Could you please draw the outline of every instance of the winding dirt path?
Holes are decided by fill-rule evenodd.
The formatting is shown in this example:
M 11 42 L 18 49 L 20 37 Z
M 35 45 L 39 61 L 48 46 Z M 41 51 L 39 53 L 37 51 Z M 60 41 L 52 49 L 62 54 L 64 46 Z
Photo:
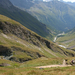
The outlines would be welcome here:
M 63 60 L 63 64 L 61 65 L 53 65 L 41 66 L 35 67 L 38 68 L 46 68 L 57 67 L 67 67 L 72 65 L 66 65 L 66 64 L 65 60 Z

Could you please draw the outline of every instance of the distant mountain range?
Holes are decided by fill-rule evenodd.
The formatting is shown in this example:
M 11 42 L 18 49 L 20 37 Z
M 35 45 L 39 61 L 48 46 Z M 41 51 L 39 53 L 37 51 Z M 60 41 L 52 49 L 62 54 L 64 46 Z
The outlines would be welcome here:
M 47 26 L 44 24 L 40 22 L 35 18 L 25 11 L 21 10 L 18 8 L 14 6 L 13 5 L 9 0 L 0 0 L 0 14 L 7 16 L 19 22 L 23 25 L 30 29 L 31 30 L 44 37 L 52 40 L 53 38 L 52 30 L 47 29 Z M 31 0 L 29 0 L 29 1 L 30 1 Z
M 40 21 L 48 26 L 48 28 L 53 27 L 51 28 L 56 29 L 61 31 L 65 31 L 70 29 L 74 27 L 75 27 L 75 7 L 72 6 L 60 1 L 56 0 L 55 0 L 48 2 L 39 1 L 21 0 L 22 1 L 18 0 L 14 1 L 16 0 L 9 0 L 16 6 L 17 6 L 22 9 L 27 11 L 28 12 Z
M 72 2 L 65 2 L 68 4 L 75 7 L 75 2 L 71 3 Z

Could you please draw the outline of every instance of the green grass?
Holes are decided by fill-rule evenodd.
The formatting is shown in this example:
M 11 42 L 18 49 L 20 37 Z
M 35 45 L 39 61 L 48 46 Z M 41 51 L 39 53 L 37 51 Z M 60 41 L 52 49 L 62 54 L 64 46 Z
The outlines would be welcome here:
M 35 46 L 17 37 L 13 35 L 12 36 L 10 35 L 11 36 L 7 35 L 7 36 L 8 38 L 7 38 L 5 38 L 1 33 L 0 36 L 0 45 L 1 45 L 10 49 L 11 50 L 13 50 L 13 57 L 16 57 L 18 59 L 16 60 L 21 59 L 25 60 L 38 58 L 38 54 L 37 56 L 38 52 L 40 55 L 45 55 L 40 51 L 39 51 L 38 47 Z M 18 42 L 16 41 L 20 41 L 20 43 Z M 8 39 L 9 38 L 10 38 L 12 39 Z M 12 38 L 12 37 L 13 37 L 14 38 Z M 18 40 L 15 40 L 16 39 Z M 22 43 L 23 43 L 23 44 L 22 45 Z M 25 44 L 25 45 L 24 46 L 24 44 Z M 37 48 L 37 49 L 36 50 L 36 48 Z
M 67 33 L 63 36 L 62 37 L 58 37 L 56 41 L 57 42 L 60 44 L 60 43 L 65 45 L 66 46 L 71 47 L 69 46 L 74 46 L 75 44 L 75 32 L 70 33 L 72 32 L 71 31 Z
M 30 37 L 32 37 L 28 39 L 25 35 L 24 38 L 28 40 L 28 42 L 23 40 L 23 38 L 22 40 L 20 36 L 20 38 L 13 34 L 14 33 L 10 34 L 12 33 L 5 35 L 7 34 L 0 33 L 0 45 L 2 45 L 10 48 L 11 49 L 12 48 L 17 50 L 15 51 L 19 50 L 23 51 L 22 50 L 24 51 L 24 49 L 26 53 L 27 51 L 26 55 L 27 53 L 29 59 L 31 56 L 32 60 L 34 57 L 34 59 L 39 57 L 37 56 L 38 54 L 38 53 L 45 56 L 50 58 L 57 57 L 65 57 L 65 53 L 67 56 L 72 56 L 72 53 L 74 56 L 74 52 L 73 51 L 69 51 L 63 48 L 61 48 L 56 45 L 50 41 L 48 40 L 51 44 L 51 49 L 47 48 L 47 46 L 46 42 L 43 41 L 47 40 L 43 38 L 37 34 L 26 28 L 17 22 L 11 19 L 6 17 L 7 16 L 0 15 L 1 17 L 0 16 L 1 22 L 5 23 L 3 22 L 10 22 L 13 26 L 17 25 L 15 26 L 19 25 L 17 26 L 21 28 L 23 27 L 23 29 L 28 31 L 29 32 L 30 32 L 30 34 L 33 34 L 29 36 L 29 34 L 27 36 Z M 16 55 L 16 57 L 22 57 L 19 55 L 20 54 Z M 38 45 L 35 46 L 35 44 L 34 46 L 32 42 L 33 42 Z M 30 55 L 28 53 L 29 51 Z M 13 56 L 15 57 L 15 55 Z M 51 52 L 48 52 L 49 51 Z M 22 53 L 21 54 L 22 56 Z
M 25 53 L 24 54 L 22 52 L 20 52 L 21 54 L 17 54 L 17 50 L 21 49 L 20 50 L 26 51 L 28 53 L 29 52 L 30 54 L 34 55 L 32 59 L 37 57 L 37 56 L 36 54 L 37 52 L 40 53 L 41 55 L 43 55 L 49 58 L 54 58 L 54 57 L 58 56 L 58 57 L 65 57 L 65 54 L 63 53 L 63 51 L 65 52 L 65 51 L 69 53 L 71 53 L 74 54 L 74 52 L 71 51 L 68 51 L 66 49 L 61 48 L 61 51 L 60 48 L 55 45 L 55 44 L 53 44 L 54 49 L 56 49 L 56 51 L 54 52 L 54 51 L 51 51 L 51 49 L 49 49 L 47 47 L 44 46 L 44 47 L 40 44 L 41 45 L 41 48 L 27 42 L 15 36 L 14 35 L 8 34 L 7 37 L 11 38 L 11 39 L 6 38 L 2 34 L 0 34 L 0 45 L 6 46 L 6 47 L 9 47 L 11 49 L 11 47 L 14 49 L 16 48 L 16 51 L 15 51 L 16 53 L 15 54 L 17 54 L 17 55 L 15 55 L 13 57 L 18 57 L 18 58 L 22 58 L 22 55 L 23 57 L 30 58 L 29 56 L 25 56 L 26 54 Z M 48 52 L 49 50 L 51 53 Z M 69 54 L 66 55 L 70 56 Z M 17 42 L 17 41 L 20 41 L 20 42 Z M 15 39 L 17 39 L 16 41 Z M 53 55 L 51 53 L 53 53 Z M 55 54 L 56 56 L 54 56 Z M 45 50 L 48 50 L 48 51 Z M 24 44 L 26 44 L 24 45 Z M 32 53 L 32 52 L 34 52 Z M 37 41 L 37 40 L 36 41 Z M 39 42 L 40 43 L 40 42 Z M 62 51 L 63 50 L 63 51 Z M 19 52 L 19 51 L 18 51 Z
M 44 65 L 42 66 L 47 65 L 58 64 L 62 64 L 63 58 L 51 58 L 53 59 L 49 58 L 51 59 L 47 58 L 40 58 L 38 59 L 32 60 L 25 63 L 18 63 L 6 60 L 0 59 L 0 63 L 1 63 L 5 62 L 10 64 L 12 66 L 8 67 L 0 67 L 0 75 L 61 75 L 59 74 L 64 75 L 62 74 L 67 75 L 74 75 L 75 73 L 75 67 L 74 66 L 68 67 L 62 67 L 52 68 L 38 69 L 34 67 L 39 66 L 40 66 Z M 66 58 L 64 59 L 68 59 L 69 62 L 71 59 L 75 59 L 73 58 Z
M 10 50 L 12 50 L 12 54 L 14 55 L 12 56 L 14 60 L 10 61 L 9 60 L 4 60 L 2 55 L 0 56 L 2 58 L 0 59 L 0 63 L 7 63 L 7 64 L 10 64 L 10 66 L 7 66 L 7 67 L 0 67 L 1 72 L 0 73 L 1 75 L 25 75 L 26 74 L 26 75 L 29 75 L 32 74 L 32 75 L 38 75 L 38 74 L 44 75 L 45 74 L 45 75 L 47 74 L 47 75 L 52 73 L 43 72 L 44 70 L 42 69 L 41 71 L 40 69 L 37 69 L 35 67 L 37 67 L 37 66 L 52 65 L 52 64 L 62 64 L 63 59 L 68 59 L 68 61 L 67 61 L 69 63 L 69 61 L 74 58 L 72 58 L 72 55 L 75 55 L 75 52 L 74 51 L 70 51 L 60 47 L 48 40 L 47 40 L 48 43 L 51 43 L 49 44 L 51 48 L 50 49 L 46 46 L 46 42 L 44 42 L 44 40 L 46 41 L 46 39 L 45 39 L 36 34 L 37 33 L 31 32 L 32 35 L 34 35 L 34 36 L 31 36 L 32 38 L 35 38 L 30 40 L 30 41 L 34 41 L 36 43 L 36 42 L 39 43 L 40 47 L 37 46 L 37 45 L 32 44 L 32 43 L 28 42 L 28 41 L 24 40 L 16 36 L 16 35 L 10 33 L 10 34 L 5 34 L 1 32 L 0 34 L 0 46 L 4 47 L 5 48 Z M 37 37 L 41 39 L 43 39 L 43 41 L 41 42 L 42 41 L 37 39 Z M 53 68 L 52 72 L 55 72 Z M 67 55 L 67 57 L 69 57 L 69 58 L 66 58 L 66 56 L 65 55 Z M 12 22 L 17 23 L 15 21 Z M 56 72 L 58 71 L 59 67 Z M 43 44 L 42 42 L 44 42 Z M 50 53 L 48 51 L 50 51 Z M 58 56 L 57 58 L 56 56 Z M 23 28 L 26 29 L 26 28 Z M 62 71 L 62 70 L 59 70 Z M 35 37 L 35 36 L 37 36 Z M 49 50 L 47 51 L 47 50 Z M 55 56 L 55 55 L 57 55 Z M 42 56 L 40 57 L 40 56 Z M 20 60 L 22 60 L 20 61 Z M 15 62 L 15 61 L 17 61 Z M 21 62 L 19 63 L 19 62 Z M 3 21 L 4 22 L 4 21 Z M 27 29 L 28 30 L 28 29 Z M 30 31 L 30 30 L 29 30 Z M 51 68 L 50 68 L 51 69 Z M 48 71 L 48 70 L 47 70 Z M 62 72 L 61 73 L 62 73 Z M 53 73 L 52 74 L 53 74 Z
M 55 64 L 62 64 L 63 58 L 49 58 L 41 57 L 43 58 L 34 59 L 36 60 L 32 60 L 28 62 L 27 62 L 20 67 L 31 67 L 42 66 Z

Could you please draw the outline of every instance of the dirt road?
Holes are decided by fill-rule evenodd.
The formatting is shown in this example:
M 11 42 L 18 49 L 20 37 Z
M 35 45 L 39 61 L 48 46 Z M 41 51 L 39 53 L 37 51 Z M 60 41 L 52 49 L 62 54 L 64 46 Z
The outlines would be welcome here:
M 63 67 L 72 66 L 70 65 L 50 65 L 46 66 L 40 66 L 35 68 L 46 68 L 57 67 Z
M 66 65 L 65 59 L 64 61 L 63 59 L 63 64 L 61 65 L 53 65 L 41 66 L 35 67 L 38 68 L 46 68 L 57 67 L 63 67 L 72 66 L 70 65 Z

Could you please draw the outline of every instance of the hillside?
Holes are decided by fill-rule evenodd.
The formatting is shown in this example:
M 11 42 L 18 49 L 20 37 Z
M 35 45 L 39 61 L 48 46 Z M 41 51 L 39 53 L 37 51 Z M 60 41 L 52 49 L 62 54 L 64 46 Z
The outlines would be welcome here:
M 24 62 L 30 60 L 31 60 L 42 57 L 52 58 L 55 57 L 60 57 L 71 56 L 69 57 L 75 56 L 75 52 L 66 50 L 67 49 L 61 48 L 50 41 L 47 40 L 38 35 L 30 30 L 23 26 L 19 23 L 5 16 L 1 15 L 0 16 L 0 56 L 1 56 L 5 59 L 7 59 L 18 62 Z
M 4 15 L 13 19 L 21 23 L 21 24 L 25 26 L 31 30 L 42 36 L 51 40 L 53 39 L 53 34 L 52 33 L 53 31 L 46 28 L 48 27 L 44 24 L 40 22 L 35 18 L 33 17 L 25 11 L 19 9 L 13 6 L 9 0 L 0 0 L 0 14 Z
M 23 11 L 13 6 L 9 0 L 0 0 L 0 29 L 0 75 L 64 75 L 74 75 L 75 73 L 75 66 L 71 66 L 72 60 L 73 59 L 75 59 L 75 48 L 72 49 L 72 50 L 60 47 L 57 43 L 50 41 L 52 38 L 53 40 L 53 36 L 56 32 L 49 28 L 44 24 L 43 24 L 30 15 L 26 12 Z M 60 35 L 63 36 L 68 36 L 69 39 L 69 36 L 71 39 L 75 37 L 75 28 L 73 29 L 68 31 L 65 35 Z M 33 29 L 31 30 L 26 27 L 25 28 L 25 23 L 27 27 L 28 25 L 30 29 L 31 28 Z M 26 0 L 28 2 L 33 0 Z M 23 23 L 24 23 L 24 25 L 20 24 Z M 73 37 L 70 37 L 71 34 Z M 4 15 L 1 15 L 1 14 L 5 14 Z M 5 15 L 7 15 L 7 16 L 4 16 Z M 75 42 L 74 39 L 73 41 Z M 19 0 L 21 1 L 23 0 Z M 41 0 L 37 0 L 39 1 Z M 12 17 L 10 18 L 8 17 Z M 62 34 L 64 34 L 63 32 Z M 48 39 L 46 39 L 47 37 Z M 49 38 L 50 40 L 48 40 Z M 16 20 L 13 20 L 14 19 Z M 16 21 L 17 20 L 19 21 Z M 22 23 L 19 23 L 20 22 Z M 36 32 L 38 33 L 35 33 Z M 41 35 L 38 35 L 39 34 Z
M 65 47 L 66 45 L 68 49 L 74 49 L 75 51 L 75 28 L 72 29 L 66 32 L 67 33 L 63 36 L 59 37 L 58 38 L 56 42 L 58 42 L 65 45 Z
M 65 31 L 74 27 L 75 25 L 75 7 L 73 7 L 63 2 L 57 1 L 44 2 L 40 1 L 30 1 L 22 0 L 22 2 L 21 2 L 18 0 L 16 0 L 16 3 L 15 0 L 10 0 L 14 5 L 20 7 L 21 9 L 25 9 L 26 10 L 36 18 L 43 23 L 44 23 L 50 28 L 51 27 L 58 30 L 63 31 Z

